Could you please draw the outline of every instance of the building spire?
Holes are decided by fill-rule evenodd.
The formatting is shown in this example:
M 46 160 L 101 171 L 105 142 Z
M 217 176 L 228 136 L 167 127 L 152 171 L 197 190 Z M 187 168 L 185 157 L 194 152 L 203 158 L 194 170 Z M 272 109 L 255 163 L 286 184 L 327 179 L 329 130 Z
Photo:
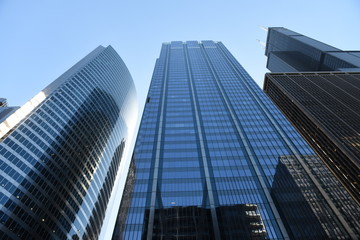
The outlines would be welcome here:
M 266 43 L 258 39 L 257 40 L 261 46 L 261 47 L 265 49 L 266 45 Z
M 267 32 L 268 32 L 268 28 L 264 26 L 259 26 L 259 28 Z

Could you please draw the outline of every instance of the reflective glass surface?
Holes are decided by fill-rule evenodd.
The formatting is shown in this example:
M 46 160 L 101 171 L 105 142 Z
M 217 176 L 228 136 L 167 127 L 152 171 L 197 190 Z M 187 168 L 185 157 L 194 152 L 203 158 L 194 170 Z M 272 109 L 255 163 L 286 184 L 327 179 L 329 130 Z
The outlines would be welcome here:
M 0 140 L 0 239 L 96 239 L 100 231 L 106 208 L 127 139 L 129 122 L 136 113 L 136 95 L 132 79 L 125 65 L 112 47 L 105 48 L 100 46 L 42 91 L 48 95 L 41 103 L 4 136 Z
M 164 43 L 155 67 L 139 131 L 133 158 L 131 172 L 127 181 L 126 196 L 122 201 L 113 239 L 304 239 L 349 238 L 353 232 L 351 224 L 357 224 L 353 215 L 344 221 L 343 211 L 333 204 L 332 198 L 349 198 L 329 171 L 323 174 L 336 183 L 323 184 L 320 177 L 314 177 L 318 172 L 312 172 L 310 164 L 322 164 L 312 150 L 229 52 L 221 42 L 205 41 L 189 41 Z M 313 203 L 319 200 L 327 210 L 326 215 L 331 217 L 323 218 Z M 339 189 L 339 196 L 329 196 L 331 188 Z M 306 178 L 306 188 L 300 176 Z
M 360 159 L 360 116 L 356 113 L 360 112 L 360 73 L 330 72 L 318 72 L 316 73 L 278 74 L 266 74 L 264 90 L 273 101 L 277 105 L 309 143 L 327 165 L 352 195 L 355 200 L 360 204 L 360 189 L 359 185 Z

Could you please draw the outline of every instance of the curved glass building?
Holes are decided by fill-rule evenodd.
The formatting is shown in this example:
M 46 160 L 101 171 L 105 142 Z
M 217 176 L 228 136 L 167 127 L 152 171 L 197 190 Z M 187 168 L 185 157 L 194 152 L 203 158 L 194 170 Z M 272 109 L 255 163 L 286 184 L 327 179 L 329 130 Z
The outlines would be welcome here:
M 100 232 L 106 209 L 129 137 L 132 133 L 137 115 L 137 105 L 135 87 L 129 71 L 119 56 L 111 46 L 105 48 L 99 46 L 0 124 L 0 239 L 96 239 Z

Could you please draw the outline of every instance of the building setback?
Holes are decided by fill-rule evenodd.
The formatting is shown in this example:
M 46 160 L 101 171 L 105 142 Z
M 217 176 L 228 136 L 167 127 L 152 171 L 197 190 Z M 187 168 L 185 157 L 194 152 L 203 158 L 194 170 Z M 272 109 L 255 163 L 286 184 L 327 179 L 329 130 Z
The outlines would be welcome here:
M 0 207 L 0 239 L 96 239 L 99 234 L 107 205 L 129 136 L 132 132 L 131 127 L 137 112 L 135 88 L 131 76 L 122 60 L 111 46 L 106 48 L 99 46 L 24 105 L 0 123 Z
M 356 202 L 360 205 L 360 84 L 360 69 L 360 51 L 342 51 L 307 37 L 283 28 L 269 28 L 269 32 L 266 53 L 268 57 L 268 68 L 273 72 L 280 72 L 265 74 L 264 91 L 281 110 L 341 182 L 351 194 Z M 283 66 L 292 64 L 299 59 L 294 56 L 311 56 L 314 64 L 304 67 L 296 67 L 292 71 Z M 276 60 L 270 56 L 284 55 L 284 51 L 287 58 L 282 58 L 282 62 Z M 296 48 L 296 55 L 286 54 L 287 50 Z M 315 56 L 319 57 L 319 61 L 314 61 Z M 301 46 L 297 41 L 301 38 Z M 312 62 L 308 58 L 307 63 Z M 280 71 L 285 68 L 285 72 Z
M 112 239 L 316 239 L 340 238 L 349 239 L 357 239 L 360 235 L 359 219 L 360 210 L 343 187 L 324 165 L 308 145 L 220 41 L 194 41 L 180 42 L 163 43 L 159 59 L 156 63 L 144 110 L 126 186 Z
M 272 27 L 268 29 L 267 40 L 265 54 L 268 57 L 267 62 L 267 68 L 272 72 L 293 72 L 336 71 L 360 71 L 360 51 L 344 51 L 323 43 L 282 27 Z

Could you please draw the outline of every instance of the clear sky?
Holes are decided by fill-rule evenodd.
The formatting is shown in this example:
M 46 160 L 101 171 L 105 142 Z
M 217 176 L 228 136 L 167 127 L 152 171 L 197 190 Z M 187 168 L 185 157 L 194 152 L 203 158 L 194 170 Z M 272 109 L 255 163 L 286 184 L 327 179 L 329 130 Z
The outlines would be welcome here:
M 112 45 L 122 58 L 130 70 L 136 85 L 141 110 L 147 92 L 156 58 L 159 54 L 161 43 L 176 40 L 211 40 L 222 41 L 262 88 L 266 60 L 263 49 L 257 40 L 266 41 L 266 33 L 258 26 L 282 26 L 342 49 L 360 50 L 360 0 L 237 0 L 231 1 L 221 0 L 136 1 L 79 0 L 73 1 L 50 1 L 42 0 L 26 1 L 0 0 L 0 97 L 6 97 L 10 105 L 22 105 L 65 71 L 100 44 L 105 46 Z
M 211 40 L 222 41 L 230 51 L 262 88 L 266 61 L 264 50 L 256 39 L 266 42 L 266 33 L 258 26 L 272 26 L 285 27 L 344 50 L 360 50 L 360 0 L 354 0 L 196 0 L 160 1 L 156 0 L 130 1 L 63 0 L 59 1 L 39 0 L 28 1 L 0 0 L 0 96 L 8 99 L 9 105 L 16 106 L 22 105 L 96 47 L 100 45 L 112 45 L 122 58 L 132 74 L 137 89 L 141 113 L 150 82 L 155 60 L 159 55 L 161 43 L 176 40 Z

